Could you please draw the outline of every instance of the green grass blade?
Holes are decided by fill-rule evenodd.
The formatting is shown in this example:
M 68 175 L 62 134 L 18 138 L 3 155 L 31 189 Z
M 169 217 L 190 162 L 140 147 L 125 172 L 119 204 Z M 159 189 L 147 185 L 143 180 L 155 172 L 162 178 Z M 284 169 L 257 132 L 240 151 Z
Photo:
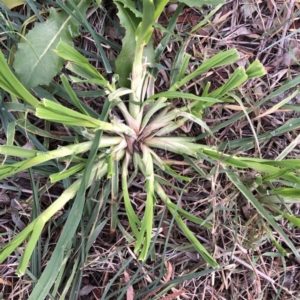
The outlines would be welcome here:
M 226 83 L 222 86 L 209 94 L 210 97 L 222 97 L 230 91 L 238 87 L 242 86 L 242 85 L 248 78 L 248 77 L 244 69 L 245 68 L 240 67 L 235 70 L 235 71 L 230 77 Z
M 117 203 L 119 192 L 119 170 L 118 161 L 114 160 L 112 160 L 112 168 L 111 173 L 108 169 L 108 175 L 110 179 L 111 183 L 111 221 L 110 232 L 111 238 L 113 238 L 115 234 L 117 227 L 118 217 L 117 213 L 118 205 L 118 201 Z
M 39 103 L 39 102 L 35 97 L 30 94 L 28 90 L 24 87 L 12 72 L 7 64 L 7 63 L 1 51 L 0 52 L 0 87 L 6 91 L 23 100 L 34 107 Z
M 33 290 L 28 300 L 43 299 L 46 297 L 49 291 L 54 283 L 64 259 L 64 249 L 75 234 L 80 221 L 84 206 L 85 201 L 85 192 L 89 186 L 89 182 L 94 176 L 91 179 L 92 170 L 94 162 L 96 158 L 99 143 L 102 135 L 101 131 L 97 132 L 91 148 L 90 152 L 80 185 L 74 202 L 71 210 L 65 225 L 59 239 L 46 268 L 45 269 L 36 286 Z
M 142 246 L 142 251 L 140 252 L 139 259 L 144 260 L 146 259 L 150 247 L 152 231 L 154 214 L 154 205 L 155 201 L 154 192 L 154 177 L 153 162 L 151 153 L 146 145 L 142 145 L 143 158 L 143 162 L 145 166 L 146 187 L 145 185 L 147 195 L 146 202 L 146 207 L 144 212 L 144 216 L 141 222 L 141 227 L 136 243 L 134 250 L 137 254 Z
M 210 97 L 200 97 L 194 94 L 181 92 L 173 91 L 166 91 L 168 92 L 164 92 L 158 93 L 148 98 L 147 101 L 150 101 L 159 98 L 165 98 L 169 99 L 180 98 L 191 100 L 199 101 L 202 102 L 206 102 L 214 104 L 217 103 L 222 102 L 222 101 L 216 98 Z
M 66 178 L 68 178 L 75 174 L 79 172 L 84 168 L 86 164 L 84 163 L 75 163 L 77 164 L 71 167 L 66 170 L 64 170 L 58 173 L 51 174 L 50 177 L 51 182 L 53 183 L 57 182 Z
M 65 89 L 69 95 L 71 100 L 72 100 L 74 105 L 81 111 L 81 113 L 86 115 L 89 116 L 88 112 L 85 110 L 80 101 L 77 97 L 76 94 L 70 85 L 65 75 L 63 75 L 60 77 L 63 85 Z
M 214 259 L 207 251 L 204 247 L 198 240 L 195 236 L 189 229 L 182 220 L 178 214 L 177 209 L 178 208 L 167 204 L 167 206 L 170 211 L 175 218 L 176 221 L 178 225 L 185 235 L 201 256 L 210 266 L 214 268 L 218 268 L 219 266 L 217 262 Z M 166 199 L 167 197 L 164 192 L 160 185 L 156 182 L 155 183 L 155 191 L 159 196 L 162 199 Z
M 233 63 L 239 59 L 239 55 L 237 51 L 235 49 L 231 49 L 223 52 L 221 52 L 210 58 L 206 60 L 194 71 L 193 72 L 174 84 L 171 88 L 171 90 L 176 90 L 196 77 L 202 74 L 210 69 L 226 65 Z
M 274 219 L 265 209 L 260 203 L 240 180 L 238 176 L 233 172 L 227 170 L 226 174 L 227 176 L 231 181 L 244 196 L 256 209 L 259 214 L 275 229 L 289 247 L 297 258 L 300 258 L 298 251 L 293 244 L 286 234 L 275 221 Z
M 32 134 L 40 136 L 51 139 L 60 140 L 68 142 L 74 142 L 74 137 L 70 136 L 63 136 L 52 134 L 49 131 L 40 129 L 40 128 L 35 126 L 28 121 L 28 120 L 23 119 L 19 119 L 16 121 L 16 125 L 19 126 L 28 132 L 32 133 Z
M 17 275 L 22 276 L 25 272 L 32 254 L 40 237 L 40 236 L 45 224 L 45 222 L 42 218 L 38 218 L 34 224 L 34 228 L 30 237 L 29 241 L 26 246 L 25 250 L 22 256 L 17 269 L 16 272 Z
M 128 175 L 128 168 L 130 157 L 130 156 L 127 152 L 124 161 L 123 159 L 122 172 L 122 188 L 124 203 L 129 222 L 134 235 L 137 237 L 139 233 L 138 229 L 137 228 L 137 224 L 140 225 L 140 221 L 134 211 L 130 200 L 128 189 L 127 179 Z
M 247 109 L 247 114 L 251 113 L 255 109 L 259 108 L 265 103 L 269 100 L 283 93 L 288 90 L 293 88 L 299 84 L 300 84 L 300 76 L 298 76 L 293 79 L 289 81 L 286 82 L 283 86 L 271 93 L 260 101 L 254 104 L 253 107 Z M 213 131 L 211 132 L 216 132 L 223 128 L 227 127 L 231 124 L 240 119 L 243 117 L 244 113 L 243 112 L 239 114 L 238 114 L 230 119 L 230 120 L 223 122 L 211 129 Z M 204 138 L 209 134 L 207 132 L 196 137 L 197 140 L 200 140 Z M 270 132 L 268 135 L 270 138 L 276 135 L 277 135 L 277 131 L 273 131 L 272 134 Z M 293 125 L 290 127 L 290 131 L 292 126 L 294 126 L 293 121 L 288 121 L 287 123 L 289 127 L 291 123 Z M 283 128 L 286 129 L 286 127 L 284 124 Z M 296 125 L 296 127 L 298 126 L 300 125 Z
M 97 35 L 95 31 L 92 28 L 87 19 L 81 12 L 77 7 L 75 3 L 71 1 L 70 4 L 76 12 L 76 14 L 73 13 L 61 0 L 57 0 L 57 1 L 62 8 L 70 15 L 79 21 L 81 25 L 85 27 L 89 31 L 93 38 L 101 55 L 102 60 L 107 73 L 111 73 L 112 71 L 110 64 L 107 58 L 104 50 L 99 40 L 99 35 Z

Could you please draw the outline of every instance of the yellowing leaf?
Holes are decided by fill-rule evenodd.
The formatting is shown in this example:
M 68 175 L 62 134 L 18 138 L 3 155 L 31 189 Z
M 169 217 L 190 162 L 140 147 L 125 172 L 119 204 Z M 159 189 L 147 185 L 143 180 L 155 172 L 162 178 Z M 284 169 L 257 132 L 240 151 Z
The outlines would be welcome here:
M 4 4 L 8 9 L 11 9 L 18 6 L 25 4 L 25 1 L 23 0 L 0 0 L 0 2 Z

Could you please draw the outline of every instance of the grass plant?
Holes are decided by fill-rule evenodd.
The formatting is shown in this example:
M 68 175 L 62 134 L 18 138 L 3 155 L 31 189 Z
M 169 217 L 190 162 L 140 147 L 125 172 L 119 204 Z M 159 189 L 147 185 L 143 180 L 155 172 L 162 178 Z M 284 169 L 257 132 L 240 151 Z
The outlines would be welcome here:
M 178 171 L 177 165 L 184 163 L 200 178 L 207 178 L 208 174 L 201 166 L 208 165 L 214 170 L 218 169 L 255 210 L 269 235 L 269 239 L 282 255 L 294 255 L 299 260 L 298 250 L 277 221 L 280 217 L 287 220 L 294 226 L 300 226 L 300 220 L 289 211 L 286 203 L 298 197 L 300 182 L 298 171 L 299 159 L 285 159 L 286 153 L 274 160 L 245 156 L 235 149 L 257 146 L 266 136 L 256 134 L 252 125 L 254 137 L 247 140 L 231 141 L 225 145 L 215 135 L 216 131 L 227 124 L 222 124 L 217 128 L 210 128 L 202 117 L 214 105 L 229 105 L 238 101 L 246 117 L 254 109 L 243 106 L 239 89 L 250 79 L 256 79 L 266 74 L 264 66 L 256 59 L 245 67 L 236 67 L 235 63 L 241 58 L 236 49 L 221 51 L 189 69 L 191 55 L 187 54 L 183 43 L 177 54 L 170 71 L 170 84 L 165 91 L 156 93 L 155 82 L 160 56 L 170 40 L 172 24 L 166 29 L 165 38 L 155 49 L 153 45 L 154 28 L 158 28 L 157 20 L 169 1 L 157 1 L 143 0 L 141 6 L 136 6 L 130 1 L 114 0 L 121 24 L 126 30 L 122 49 L 116 61 L 116 72 L 109 80 L 94 67 L 85 56 L 75 49 L 64 36 L 55 36 L 55 54 L 60 61 L 64 61 L 67 72 L 61 75 L 59 89 L 68 99 L 68 107 L 49 93 L 40 98 L 37 85 L 30 92 L 11 70 L 4 55 L 0 52 L 0 86 L 12 98 L 23 100 L 9 103 L 20 112 L 18 120 L 10 121 L 7 127 L 7 144 L 0 147 L 3 162 L 0 168 L 0 179 L 15 177 L 24 172 L 29 174 L 32 182 L 34 215 L 31 222 L 0 250 L 0 263 L 4 262 L 15 252 L 20 256 L 17 272 L 19 276 L 30 273 L 35 285 L 28 299 L 44 299 L 48 294 L 55 295 L 59 287 L 56 283 L 70 273 L 71 277 L 59 299 L 74 299 L 79 292 L 70 284 L 76 281 L 75 287 L 80 286 L 82 268 L 87 262 L 79 255 L 75 256 L 73 268 L 66 262 L 75 252 L 86 256 L 99 232 L 110 222 L 109 236 L 113 239 L 118 229 L 122 233 L 143 267 L 149 257 L 153 258 L 153 251 L 157 237 L 157 216 L 162 205 L 172 220 L 209 267 L 208 274 L 217 271 L 220 265 L 214 255 L 215 244 L 208 249 L 188 226 L 193 223 L 212 231 L 215 224 L 209 220 L 202 219 L 180 206 L 180 195 L 174 202 L 168 194 L 168 187 L 180 193 L 185 190 L 193 178 Z M 42 232 L 49 222 L 57 222 L 64 225 L 47 265 L 41 272 L 42 257 L 38 264 L 29 264 L 33 255 L 38 255 Z M 42 211 L 39 207 L 39 192 L 34 183 L 34 174 L 42 171 L 50 178 L 45 187 L 61 181 L 65 187 L 60 197 Z M 218 87 L 211 86 L 210 82 L 203 82 L 203 89 L 198 93 L 184 91 L 187 85 L 207 73 L 223 67 L 232 70 L 230 76 Z M 100 115 L 85 103 L 76 93 L 75 87 L 83 84 L 97 86 L 96 95 L 104 95 L 105 99 Z M 11 138 L 20 127 L 27 134 L 43 138 L 43 146 L 38 142 L 30 149 L 25 149 Z M 135 181 L 146 195 L 141 212 L 137 212 L 130 196 L 130 189 Z M 60 7 L 73 14 L 79 24 L 85 23 L 81 19 L 80 4 L 70 1 L 66 5 L 61 2 Z M 181 129 L 188 124 L 201 127 L 204 133 L 197 137 L 189 137 Z M 56 136 L 48 131 L 51 123 L 63 125 L 70 136 Z M 118 209 L 124 205 L 129 225 L 128 229 L 123 228 Z M 180 1 L 179 8 L 186 4 L 220 4 L 224 1 Z M 107 206 L 110 210 L 110 219 L 99 222 L 99 216 Z M 65 219 L 57 219 L 57 214 L 68 204 L 69 209 Z M 283 132 L 298 124 L 298 119 L 277 129 Z M 239 174 L 257 174 L 248 185 Z M 213 146 L 199 142 L 207 135 L 215 142 Z M 49 139 L 60 141 L 56 149 L 49 149 Z M 33 117 L 45 125 L 43 130 L 32 123 Z M 103 60 L 106 70 L 110 70 L 109 61 Z M 85 218 L 88 214 L 93 215 L 90 222 Z M 176 179 L 176 184 L 171 183 L 170 178 Z M 297 76 L 293 81 L 300 83 Z M 289 88 L 283 85 L 281 91 Z M 282 240 L 288 249 L 283 248 Z M 78 232 L 82 237 L 77 239 Z

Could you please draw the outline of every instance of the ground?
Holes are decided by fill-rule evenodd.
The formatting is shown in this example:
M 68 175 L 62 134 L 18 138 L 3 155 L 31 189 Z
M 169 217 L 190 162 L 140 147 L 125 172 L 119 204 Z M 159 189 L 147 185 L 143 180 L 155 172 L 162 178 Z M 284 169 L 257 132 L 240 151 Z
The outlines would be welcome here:
M 171 188 L 167 191 L 171 200 L 180 199 L 180 206 L 192 213 L 213 223 L 212 231 L 188 222 L 189 227 L 220 265 L 220 269 L 210 269 L 188 241 L 165 210 L 162 203 L 158 201 L 155 213 L 155 242 L 151 250 L 151 256 L 146 262 L 139 261 L 124 236 L 129 227 L 122 201 L 118 212 L 121 225 L 112 236 L 109 221 L 111 214 L 109 206 L 98 207 L 99 228 L 95 239 L 84 261 L 77 266 L 81 270 L 70 284 L 66 278 L 58 278 L 57 300 L 67 290 L 65 299 L 78 299 L 216 299 L 220 300 L 265 299 L 300 299 L 299 262 L 278 235 L 226 178 L 217 165 L 198 164 L 208 175 L 204 180 L 183 163 L 174 167 L 177 172 L 194 178 L 188 188 L 169 176 L 168 181 L 180 188 L 185 188 L 184 192 Z M 225 49 L 236 48 L 241 56 L 238 65 L 245 67 L 250 60 L 259 59 L 267 71 L 265 77 L 248 81 L 238 90 L 243 97 L 243 106 L 238 103 L 215 105 L 206 111 L 203 119 L 225 146 L 227 153 L 275 159 L 291 144 L 296 144 L 287 154 L 286 158 L 297 158 L 299 153 L 299 126 L 293 125 L 292 130 L 285 130 L 283 126 L 293 119 L 296 125 L 299 117 L 298 96 L 294 96 L 286 103 L 281 102 L 297 90 L 297 83 L 276 94 L 277 89 L 284 87 L 298 75 L 300 54 L 298 36 L 300 3 L 296 0 L 284 1 L 250 1 L 230 0 L 205 22 L 200 23 L 214 8 L 209 6 L 198 8 L 185 8 L 178 18 L 174 36 L 162 57 L 160 70 L 155 85 L 157 91 L 163 91 L 169 83 L 169 68 L 181 44 L 179 37 L 186 41 L 186 50 L 191 56 L 190 71 L 195 64 Z M 38 193 L 39 204 L 41 212 L 63 192 L 63 183 L 51 184 L 41 169 L 39 173 L 20 172 L 17 177 L 7 178 L 1 181 L 1 198 L 0 243 L 4 245 L 31 221 L 33 193 Z M 20 279 L 15 273 L 19 254 L 23 252 L 23 247 L 0 266 L 0 299 L 27 299 L 33 287 L 32 283 L 47 263 L 61 232 L 64 220 L 68 217 L 69 206 L 67 204 L 44 229 L 33 260 L 42 265 L 30 267 L 37 273 L 28 273 Z M 97 33 L 117 46 L 113 48 L 101 40 L 109 61 L 113 66 L 124 33 L 118 21 L 115 8 L 109 1 L 105 1 L 102 9 L 95 7 L 89 9 L 87 13 L 89 23 Z M 97 59 L 99 51 L 90 33 L 83 30 L 73 43 L 88 56 L 99 71 L 105 72 L 104 66 Z M 226 81 L 233 67 L 215 69 L 188 86 L 189 92 L 197 93 L 201 87 L 201 80 L 212 81 L 211 89 Z M 187 124 L 176 133 L 198 138 L 199 142 L 210 145 L 216 143 L 209 134 L 199 126 Z M 144 177 L 140 177 L 131 183 L 130 194 L 137 212 L 142 211 L 146 194 L 140 187 Z M 287 220 L 278 217 L 277 221 L 297 249 L 300 247 L 300 231 Z M 84 96 L 84 102 L 98 112 L 102 109 L 103 99 L 85 94 L 87 87 L 82 85 L 77 92 Z M 78 231 L 66 273 L 71 274 L 73 265 L 78 263 L 75 253 L 79 252 L 85 232 Z M 169 5 L 158 21 L 164 26 L 172 16 L 177 7 L 175 3 Z M 20 24 L 22 15 L 27 17 L 27 11 L 22 5 L 11 10 L 19 15 L 9 17 L 12 23 Z M 250 190 L 257 174 L 253 172 L 244 172 L 239 174 Z M 102 200 L 88 197 L 88 203 L 85 216 L 80 226 L 85 226 L 94 203 Z M 244 108 L 252 108 L 250 115 L 259 144 L 255 142 L 253 130 L 243 112 Z M 64 135 L 66 129 L 57 125 L 50 128 L 52 134 Z M 158 45 L 164 33 L 158 27 L 154 33 L 154 43 Z M 275 247 L 271 240 L 273 236 L 289 254 L 284 255 Z M 20 145 L 27 145 L 26 137 L 18 131 L 15 138 Z M 6 144 L 5 122 L 3 118 L 0 139 L 1 144 Z M 294 215 L 299 216 L 299 203 L 287 206 Z M 159 155 L 170 160 L 181 160 L 162 150 Z M 57 149 L 56 141 L 49 139 L 50 149 Z M 6 34 L 1 45 L 11 47 Z M 43 4 L 48 7 L 47 1 L 36 1 Z M 31 120 L 38 127 L 37 118 Z M 106 182 L 95 188 L 102 189 Z M 5 24 L 3 16 L 0 24 Z

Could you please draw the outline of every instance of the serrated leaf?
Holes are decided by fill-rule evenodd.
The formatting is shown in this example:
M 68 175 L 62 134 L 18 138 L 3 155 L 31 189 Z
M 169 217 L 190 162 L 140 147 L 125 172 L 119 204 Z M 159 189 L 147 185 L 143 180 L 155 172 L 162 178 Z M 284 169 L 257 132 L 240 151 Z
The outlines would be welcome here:
M 136 17 L 134 13 L 129 9 L 125 8 L 123 5 L 116 1 L 115 3 L 118 9 L 118 16 L 120 20 L 120 24 L 126 29 L 126 33 L 122 41 L 122 50 L 119 55 L 115 63 L 116 65 L 116 72 L 119 76 L 119 85 L 122 87 L 129 87 L 130 85 L 129 77 L 132 70 L 132 66 L 135 52 L 136 41 L 135 40 L 135 33 L 139 23 L 140 23 L 141 19 Z
M 45 22 L 37 24 L 22 40 L 18 45 L 18 49 L 15 55 L 14 67 L 18 78 L 24 86 L 26 86 L 28 89 L 39 85 L 48 85 L 56 74 L 62 69 L 64 61 L 63 59 L 56 55 L 54 51 L 60 40 L 62 40 L 71 45 L 73 38 L 79 35 L 79 24 L 74 18 L 63 11 L 58 12 L 53 8 L 51 8 L 49 17 Z M 78 8 L 81 13 L 85 12 L 92 0 L 81 0 L 78 4 Z M 72 12 L 76 15 L 75 11 Z
M 131 0 L 115 0 L 115 4 L 116 3 L 118 2 L 122 4 L 124 8 L 128 8 L 131 12 L 135 14 L 136 17 L 140 18 L 142 17 L 142 13 L 136 9 L 135 3 Z

